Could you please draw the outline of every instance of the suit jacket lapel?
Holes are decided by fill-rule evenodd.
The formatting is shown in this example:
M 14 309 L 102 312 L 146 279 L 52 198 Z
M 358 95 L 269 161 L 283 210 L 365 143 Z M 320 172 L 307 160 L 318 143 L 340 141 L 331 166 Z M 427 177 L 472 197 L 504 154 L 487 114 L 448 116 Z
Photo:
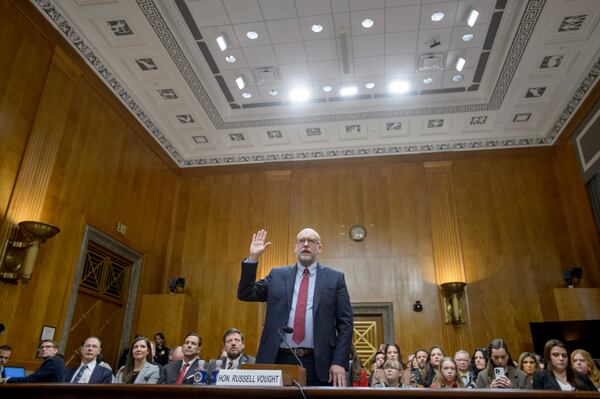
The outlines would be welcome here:
M 316 277 L 313 298 L 313 321 L 316 317 L 316 314 L 320 300 L 322 292 L 326 282 L 327 274 L 321 265 L 317 262 Z
M 287 323 L 287 318 L 289 314 L 292 305 L 294 288 L 296 273 L 297 275 L 298 266 L 296 265 L 292 267 L 291 266 L 290 271 L 287 275 L 286 280 L 287 305 L 287 312 L 286 316 L 285 323 Z

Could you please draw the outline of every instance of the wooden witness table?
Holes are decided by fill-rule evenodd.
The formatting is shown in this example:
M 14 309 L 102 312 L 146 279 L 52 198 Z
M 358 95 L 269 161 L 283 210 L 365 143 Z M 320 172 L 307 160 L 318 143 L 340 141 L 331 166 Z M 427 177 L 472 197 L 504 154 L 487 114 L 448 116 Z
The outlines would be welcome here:
M 0 388 L 0 397 L 10 399 L 103 399 L 107 398 L 126 399 L 195 398 L 262 398 L 302 398 L 297 387 L 221 387 L 215 386 L 131 385 L 120 384 L 104 385 L 78 384 L 2 384 Z M 512 398 L 536 399 L 551 398 L 600 398 L 600 392 L 571 392 L 567 393 L 556 391 L 484 389 L 449 389 L 365 388 L 304 387 L 304 391 L 307 398 L 438 398 L 442 399 L 459 398 Z

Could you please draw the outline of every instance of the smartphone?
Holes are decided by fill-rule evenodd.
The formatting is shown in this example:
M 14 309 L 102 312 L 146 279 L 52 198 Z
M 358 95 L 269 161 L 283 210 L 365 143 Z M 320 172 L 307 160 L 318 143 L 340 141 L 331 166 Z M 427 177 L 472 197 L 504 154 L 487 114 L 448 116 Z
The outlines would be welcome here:
M 495 367 L 494 369 L 494 373 L 496 378 L 505 377 L 505 375 L 504 368 L 500 367 Z

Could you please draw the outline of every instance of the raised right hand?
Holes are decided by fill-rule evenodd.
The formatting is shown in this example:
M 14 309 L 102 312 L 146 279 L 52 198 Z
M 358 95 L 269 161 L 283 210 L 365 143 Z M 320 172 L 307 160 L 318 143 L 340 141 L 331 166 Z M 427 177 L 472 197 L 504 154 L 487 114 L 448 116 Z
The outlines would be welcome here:
M 261 228 L 257 233 L 253 234 L 252 241 L 250 245 L 248 259 L 253 261 L 257 261 L 258 259 L 271 243 L 272 242 L 266 242 L 267 235 L 267 231 Z

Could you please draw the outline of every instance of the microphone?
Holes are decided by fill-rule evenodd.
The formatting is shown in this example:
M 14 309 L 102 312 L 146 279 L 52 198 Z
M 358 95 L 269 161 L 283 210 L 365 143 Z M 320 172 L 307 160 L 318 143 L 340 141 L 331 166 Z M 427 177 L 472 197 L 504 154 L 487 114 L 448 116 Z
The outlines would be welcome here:
M 289 334 L 293 333 L 293 328 L 288 326 L 284 326 L 277 329 L 277 331 L 280 336 L 282 340 L 291 352 L 301 367 L 304 367 L 302 362 L 298 356 L 296 354 L 295 350 L 291 348 L 290 344 L 288 342 L 283 334 Z

